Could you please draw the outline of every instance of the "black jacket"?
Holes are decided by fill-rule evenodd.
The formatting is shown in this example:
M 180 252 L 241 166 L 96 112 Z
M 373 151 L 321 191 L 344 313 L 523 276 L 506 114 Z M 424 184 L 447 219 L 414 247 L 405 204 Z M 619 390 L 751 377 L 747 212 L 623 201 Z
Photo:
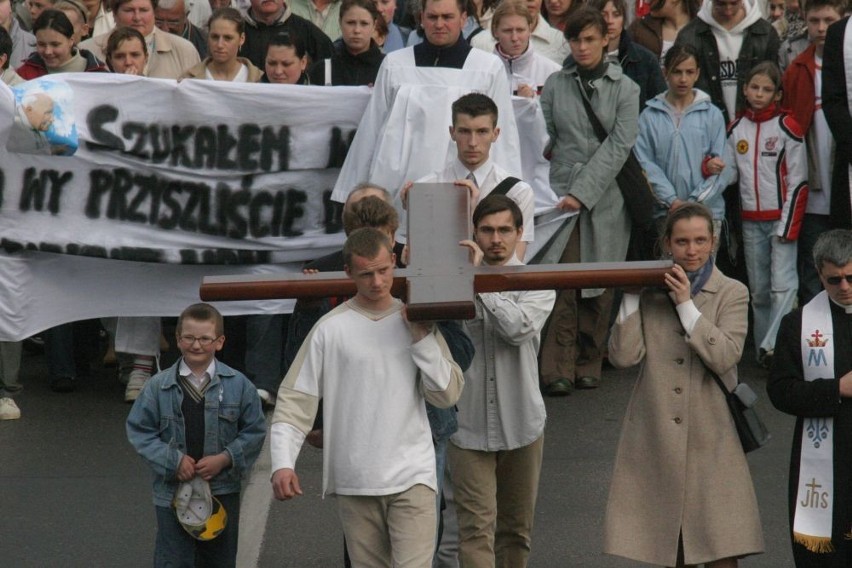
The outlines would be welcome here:
M 357 86 L 374 84 L 384 55 L 376 43 L 372 41 L 370 47 L 366 52 L 353 56 L 346 48 L 342 40 L 338 40 L 334 43 L 335 53 L 331 58 L 331 85 Z M 326 60 L 322 59 L 313 63 L 309 71 L 310 82 L 314 85 L 325 85 L 325 66 Z
M 265 69 L 265 60 L 267 45 L 270 39 L 279 32 L 286 31 L 301 38 L 305 43 L 307 55 L 313 61 L 333 56 L 333 48 L 331 40 L 316 25 L 301 17 L 291 13 L 287 10 L 278 21 L 271 25 L 258 22 L 251 17 L 250 13 L 245 15 L 245 41 L 240 51 L 240 55 L 247 58 L 256 66 L 261 69 Z
M 839 396 L 839 378 L 852 369 L 852 351 L 846 347 L 852 342 L 852 318 L 832 302 L 830 305 L 835 346 L 834 357 L 834 378 L 804 381 L 801 341 L 802 309 L 789 313 L 782 321 L 775 345 L 773 365 L 767 385 L 770 400 L 778 410 L 796 416 L 796 424 L 793 434 L 788 492 L 790 523 L 792 528 L 798 486 L 800 460 L 803 440 L 802 427 L 807 417 L 832 417 L 834 421 L 834 476 L 833 529 L 832 541 L 836 552 L 822 554 L 812 553 L 799 544 L 792 544 L 795 565 L 800 568 L 848 568 L 852 552 L 852 541 L 844 536 L 852 526 L 852 453 L 849 448 L 852 443 L 852 404 Z
M 667 86 L 660 68 L 659 59 L 649 50 L 633 41 L 629 33 L 625 30 L 621 35 L 619 48 L 618 59 L 624 73 L 640 87 L 640 112 L 644 109 L 646 101 L 665 91 Z
M 836 144 L 832 178 L 830 212 L 831 223 L 837 228 L 848 229 L 852 223 L 852 208 L 850 204 L 849 169 L 852 164 L 852 111 L 849 106 L 847 95 L 847 80 L 844 62 L 844 43 L 852 41 L 852 38 L 844 38 L 848 17 L 830 26 L 827 32 L 823 56 L 822 89 L 822 100 L 823 110 Z
M 724 100 L 720 74 L 720 62 L 717 44 L 711 26 L 697 16 L 679 32 L 675 44 L 691 44 L 698 52 L 700 74 L 695 87 L 709 94 L 713 103 L 722 111 L 727 124 L 736 117 L 729 116 Z M 753 66 L 763 61 L 771 61 L 777 63 L 780 41 L 777 33 L 767 21 L 760 19 L 746 29 L 737 62 L 737 113 L 745 108 L 745 100 L 743 92 L 744 78 Z

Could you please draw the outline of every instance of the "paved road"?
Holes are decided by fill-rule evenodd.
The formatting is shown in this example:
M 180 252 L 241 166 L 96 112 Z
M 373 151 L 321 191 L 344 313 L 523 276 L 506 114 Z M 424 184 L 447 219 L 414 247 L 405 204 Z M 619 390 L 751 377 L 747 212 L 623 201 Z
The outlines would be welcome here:
M 99 370 L 74 393 L 61 395 L 48 390 L 42 356 L 25 355 L 23 379 L 26 389 L 18 401 L 24 417 L 20 420 L 0 422 L 0 564 L 3 568 L 48 567 L 150 567 L 156 526 L 150 494 L 150 476 L 146 465 L 138 458 L 125 439 L 124 422 L 129 406 L 122 402 L 123 388 L 108 370 Z M 548 419 L 543 467 L 530 566 L 541 568 L 564 567 L 592 568 L 629 567 L 637 564 L 600 553 L 604 506 L 621 420 L 632 386 L 635 370 L 618 371 L 607 368 L 601 389 L 576 393 L 568 398 L 547 400 Z M 306 447 L 298 464 L 305 496 L 290 503 L 269 502 L 268 471 L 258 469 L 244 496 L 242 567 L 336 567 L 342 565 L 342 536 L 332 499 L 321 500 L 321 456 L 318 450 Z M 743 567 L 783 568 L 793 566 L 787 537 L 786 478 L 793 419 L 772 409 L 764 393 L 765 372 L 755 367 L 748 352 L 740 371 L 762 397 L 760 409 L 774 436 L 769 446 L 749 456 L 762 514 L 767 553 L 743 561 Z

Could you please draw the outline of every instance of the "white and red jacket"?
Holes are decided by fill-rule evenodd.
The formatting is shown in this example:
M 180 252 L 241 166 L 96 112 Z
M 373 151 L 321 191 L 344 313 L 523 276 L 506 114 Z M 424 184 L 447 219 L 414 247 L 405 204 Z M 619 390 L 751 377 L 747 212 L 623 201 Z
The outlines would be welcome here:
M 779 221 L 776 232 L 776 236 L 789 240 L 797 240 L 806 208 L 808 192 L 807 174 L 808 170 L 804 136 L 800 127 L 793 117 L 778 109 L 777 105 L 773 104 L 761 111 L 748 110 L 728 126 L 727 151 L 726 164 L 737 166 L 724 168 L 730 175 L 739 175 L 739 188 L 743 219 L 750 221 Z

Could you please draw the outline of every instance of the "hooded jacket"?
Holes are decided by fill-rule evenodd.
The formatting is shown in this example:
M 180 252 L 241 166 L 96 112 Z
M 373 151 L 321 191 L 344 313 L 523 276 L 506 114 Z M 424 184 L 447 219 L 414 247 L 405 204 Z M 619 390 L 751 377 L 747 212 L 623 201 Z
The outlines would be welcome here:
M 684 27 L 679 33 L 675 43 L 692 45 L 698 51 L 700 75 L 694 87 L 709 94 L 713 103 L 721 109 L 727 123 L 734 118 L 726 105 L 723 86 L 724 75 L 729 75 L 736 78 L 736 91 L 735 102 L 737 114 L 745 108 L 745 99 L 743 93 L 744 78 L 753 66 L 762 61 L 777 62 L 780 43 L 779 37 L 771 24 L 761 18 L 759 10 L 747 0 L 743 0 L 746 11 L 746 17 L 730 31 L 726 30 L 712 18 L 712 2 L 704 3 L 697 17 Z M 734 67 L 722 70 L 720 53 L 732 52 L 737 53 Z
M 695 99 L 684 111 L 678 124 L 672 107 L 666 99 L 665 92 L 649 100 L 639 119 L 639 135 L 634 149 L 653 189 L 662 205 L 655 213 L 655 217 L 664 217 L 675 199 L 701 203 L 710 208 L 715 219 L 724 219 L 725 205 L 722 195 L 725 185 L 720 176 L 703 177 L 701 165 L 705 158 L 710 155 L 723 156 L 725 151 L 726 137 L 725 123 L 720 110 L 712 104 L 709 95 L 699 90 L 694 90 Z
M 541 94 L 544 83 L 551 74 L 561 70 L 561 66 L 550 59 L 536 52 L 531 41 L 529 42 L 527 50 L 522 54 L 516 57 L 509 56 L 500 49 L 499 44 L 494 45 L 494 53 L 504 64 L 511 87 L 512 94 L 516 96 L 519 84 L 530 84 L 537 94 Z

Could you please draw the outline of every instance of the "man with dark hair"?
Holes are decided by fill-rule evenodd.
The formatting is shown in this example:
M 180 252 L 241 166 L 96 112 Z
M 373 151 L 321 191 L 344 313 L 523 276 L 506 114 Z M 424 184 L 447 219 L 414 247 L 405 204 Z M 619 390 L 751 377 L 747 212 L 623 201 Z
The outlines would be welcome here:
M 376 228 L 361 228 L 350 235 L 344 248 L 345 272 L 356 283 L 357 295 L 328 313 L 310 332 L 279 390 L 271 433 L 273 491 L 278 500 L 288 500 L 302 493 L 294 467 L 301 446 L 312 424 L 321 393 L 324 400 L 324 469 L 323 494 L 335 494 L 350 556 L 354 566 L 430 565 L 434 549 L 437 519 L 435 455 L 424 400 L 446 409 L 458 400 L 464 381 L 444 339 L 435 326 L 407 321 L 404 304 L 391 296 L 395 260 L 389 236 Z
M 471 195 L 471 206 L 475 205 L 494 192 L 508 196 L 516 202 L 523 212 L 523 233 L 521 241 L 517 245 L 518 260 L 523 260 L 527 244 L 534 239 L 535 196 L 532 188 L 526 183 L 511 175 L 491 158 L 491 146 L 498 138 L 501 132 L 498 126 L 498 108 L 492 99 L 481 93 L 469 93 L 452 102 L 452 124 L 449 128 L 450 136 L 456 146 L 455 156 L 446 163 L 442 169 L 419 179 L 417 183 L 453 182 L 468 189 Z M 403 188 L 401 197 L 404 202 L 411 184 L 407 183 Z
M 709 94 L 713 103 L 722 111 L 727 123 L 734 119 L 738 111 L 745 109 L 745 100 L 743 92 L 743 79 L 752 66 L 762 61 L 777 62 L 780 43 L 778 34 L 769 22 L 764 19 L 756 1 L 748 0 L 711 0 L 704 3 L 696 17 L 678 33 L 676 43 L 686 43 L 695 47 L 699 54 L 699 78 L 694 87 Z
M 788 494 L 793 556 L 796 567 L 846 567 L 852 565 L 852 543 L 847 536 L 852 522 L 852 455 L 848 450 L 852 428 L 852 345 L 852 230 L 836 229 L 822 234 L 813 247 L 814 264 L 825 289 L 803 307 L 787 315 L 782 321 L 777 339 L 774 362 L 767 387 L 770 399 L 777 409 L 797 417 L 790 463 Z
M 367 179 L 396 191 L 407 180 L 418 179 L 429 173 L 444 167 L 445 149 L 450 150 L 441 118 L 449 114 L 451 103 L 463 93 L 475 91 L 486 94 L 505 110 L 499 120 L 503 134 L 500 145 L 496 147 L 501 164 L 513 175 L 521 174 L 520 152 L 508 80 L 503 64 L 496 55 L 471 48 L 461 34 L 467 18 L 464 2 L 457 0 L 423 0 L 422 26 L 425 34 L 425 40 L 416 46 L 394 51 L 386 56 L 379 70 L 372 96 L 363 116 L 332 195 L 333 200 L 343 202 L 353 185 L 359 181 Z
M 267 45 L 271 37 L 282 31 L 287 31 L 303 40 L 309 58 L 314 61 L 332 57 L 333 53 L 333 46 L 332 42 L 321 29 L 309 21 L 293 13 L 284 0 L 251 0 L 250 7 L 244 14 L 246 22 L 245 41 L 241 49 L 241 55 L 247 58 L 256 66 L 263 69 L 265 65 L 265 61 Z
M 473 341 L 476 351 L 472 364 L 465 374 L 465 388 L 458 402 L 458 431 L 452 436 L 448 454 L 459 527 L 459 559 L 462 566 L 527 566 L 543 450 L 543 436 L 546 414 L 539 384 L 537 357 L 540 333 L 554 304 L 555 291 L 547 290 L 476 294 L 476 318 L 464 322 L 465 329 Z M 473 212 L 474 240 L 462 242 L 474 252 L 474 263 L 495 266 L 513 266 L 522 264 L 514 252 L 523 232 L 521 209 L 505 195 L 490 195 L 481 200 Z

